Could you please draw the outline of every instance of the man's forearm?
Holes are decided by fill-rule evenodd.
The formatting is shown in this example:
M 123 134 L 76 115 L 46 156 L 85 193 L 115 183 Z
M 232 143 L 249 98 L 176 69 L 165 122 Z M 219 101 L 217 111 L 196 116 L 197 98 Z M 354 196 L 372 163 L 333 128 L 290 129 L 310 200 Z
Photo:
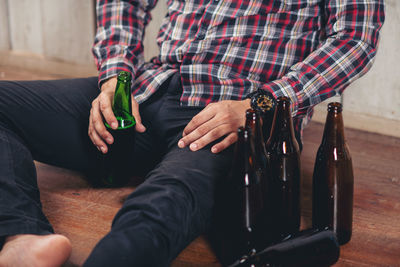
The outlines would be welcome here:
M 98 0 L 96 5 L 97 19 L 97 31 L 92 51 L 94 55 L 99 72 L 99 83 L 112 77 L 117 75 L 119 71 L 128 71 L 134 76 L 139 65 L 143 63 L 143 47 L 142 40 L 145 27 L 150 20 L 150 10 L 156 4 L 156 0 L 147 1 L 148 5 L 144 6 L 144 1 L 134 0 L 117 1 L 107 0 Z
M 280 79 L 263 85 L 262 89 L 270 91 L 277 96 L 285 95 L 291 97 L 293 116 L 304 116 L 309 108 L 342 91 L 353 81 L 365 74 L 370 68 L 376 53 L 379 32 L 384 20 L 384 8 L 382 0 L 370 1 L 346 0 L 329 0 L 326 5 L 326 11 L 329 15 L 327 19 L 325 30 L 327 37 L 323 43 L 303 61 L 298 63 L 291 67 L 288 73 Z

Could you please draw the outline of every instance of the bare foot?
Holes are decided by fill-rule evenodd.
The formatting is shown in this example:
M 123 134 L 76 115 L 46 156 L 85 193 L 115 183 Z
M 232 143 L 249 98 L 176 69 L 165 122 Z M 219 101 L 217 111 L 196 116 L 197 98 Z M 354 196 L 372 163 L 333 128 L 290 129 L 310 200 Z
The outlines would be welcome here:
M 0 267 L 59 267 L 68 259 L 71 253 L 71 242 L 64 236 L 56 234 L 44 235 L 45 236 L 33 235 L 23 235 L 19 235 L 7 237 L 3 248 L 0 252 Z

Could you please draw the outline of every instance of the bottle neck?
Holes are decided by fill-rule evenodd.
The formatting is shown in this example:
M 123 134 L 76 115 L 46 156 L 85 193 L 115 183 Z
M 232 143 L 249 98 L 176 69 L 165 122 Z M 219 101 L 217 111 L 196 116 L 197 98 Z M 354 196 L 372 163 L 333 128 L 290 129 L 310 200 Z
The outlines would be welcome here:
M 235 154 L 235 158 L 233 162 L 233 177 L 237 177 L 239 179 L 233 182 L 247 186 L 258 182 L 256 176 L 254 172 L 254 164 L 256 163 L 254 157 L 254 151 L 251 145 L 251 130 L 240 127 L 238 131 L 238 140 L 236 144 Z
M 121 79 L 118 77 L 115 93 L 114 95 L 112 108 L 115 115 L 118 121 L 118 128 L 121 129 L 130 128 L 136 124 L 135 120 L 132 114 L 131 94 L 130 90 L 131 86 L 131 82 L 130 79 Z
M 323 137 L 322 141 L 322 145 L 326 146 L 327 145 L 331 145 L 337 147 L 344 145 L 345 141 L 344 132 L 344 127 L 342 115 L 342 112 L 337 110 L 330 110 L 332 111 L 328 111 L 328 112 L 324 129 Z
M 277 105 L 274 116 L 272 126 L 270 138 L 268 139 L 267 144 L 268 146 L 275 145 L 279 145 L 283 143 L 286 145 L 282 150 L 290 149 L 286 152 L 292 152 L 292 150 L 299 151 L 299 147 L 295 137 L 293 124 L 290 107 L 290 101 L 286 98 L 278 98 Z
M 247 128 L 251 129 L 251 133 L 253 134 L 253 138 L 256 151 L 257 150 L 265 150 L 265 147 L 263 135 L 261 123 L 261 119 L 260 114 L 256 111 L 252 109 L 250 109 L 246 111 L 246 120 L 245 124 Z

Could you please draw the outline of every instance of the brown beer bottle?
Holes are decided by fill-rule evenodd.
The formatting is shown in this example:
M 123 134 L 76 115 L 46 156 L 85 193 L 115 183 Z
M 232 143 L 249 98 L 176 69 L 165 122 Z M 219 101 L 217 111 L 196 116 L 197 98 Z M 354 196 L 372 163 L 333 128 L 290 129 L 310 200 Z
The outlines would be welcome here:
M 269 139 L 271 132 L 273 120 L 274 115 L 275 107 L 273 104 L 269 110 L 264 110 L 263 114 L 262 115 L 262 129 L 264 140 L 266 141 Z
M 345 141 L 342 113 L 342 104 L 335 102 L 328 104 L 328 111 L 322 141 L 317 153 L 313 176 L 313 200 L 312 217 L 313 227 L 320 228 L 328 227 L 336 233 L 340 245 L 347 243 L 350 240 L 352 232 L 353 189 L 354 182 L 353 173 L 352 162 L 348 147 Z
M 251 256 L 247 255 L 243 256 L 229 267 L 278 267 L 319 267 L 330 266 L 335 263 L 336 263 L 339 258 L 340 250 L 338 242 L 335 235 L 332 231 L 326 230 L 309 229 L 301 232 L 276 244 L 267 247 L 256 254 Z
M 229 212 L 227 219 L 226 225 L 231 225 L 230 234 L 234 236 L 235 247 L 232 252 L 235 255 L 251 254 L 255 252 L 257 246 L 259 235 L 260 225 L 262 221 L 263 204 L 262 195 L 262 188 L 260 182 L 260 174 L 257 169 L 257 158 L 251 143 L 251 129 L 240 127 L 238 130 L 238 140 L 236 144 L 233 164 L 230 175 L 227 182 L 227 193 L 228 201 L 226 207 Z
M 257 163 L 257 169 L 260 173 L 261 177 L 265 177 L 267 169 L 267 156 L 263 134 L 261 124 L 261 118 L 259 112 L 253 109 L 248 109 L 246 112 L 246 120 L 245 124 L 246 128 L 250 129 L 252 134 L 251 142 L 253 146 L 258 162 Z M 262 180 L 266 180 L 264 179 L 262 178 Z M 263 182 L 265 181 L 260 181 Z
M 280 240 L 294 233 L 298 232 L 300 223 L 300 159 L 299 146 L 295 137 L 290 107 L 290 100 L 286 97 L 278 97 L 270 137 L 267 142 L 266 146 L 269 160 L 269 171 L 271 176 L 270 190 L 269 188 L 272 205 L 270 215 L 273 220 L 274 240 Z
M 251 139 L 258 162 L 257 163 L 257 170 L 259 171 L 260 183 L 262 188 L 263 202 L 263 221 L 260 236 L 260 246 L 265 247 L 269 242 L 271 238 L 271 224 L 270 211 L 272 203 L 272 199 L 270 198 L 269 187 L 270 187 L 269 183 L 270 175 L 268 171 L 268 159 L 263 135 L 263 131 L 261 125 L 261 117 L 260 112 L 253 109 L 248 109 L 246 112 L 246 127 L 252 130 L 252 134 L 252 139 Z

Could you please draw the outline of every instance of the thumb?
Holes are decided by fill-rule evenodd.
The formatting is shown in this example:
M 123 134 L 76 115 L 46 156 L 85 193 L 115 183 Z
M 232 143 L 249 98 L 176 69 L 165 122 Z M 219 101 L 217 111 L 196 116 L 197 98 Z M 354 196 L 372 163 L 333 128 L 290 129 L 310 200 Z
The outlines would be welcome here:
M 135 128 L 137 132 L 141 132 L 142 133 L 146 131 L 146 127 L 142 124 L 141 119 L 141 117 L 139 111 L 139 105 L 133 97 L 132 100 L 132 114 L 135 118 L 136 122 L 136 124 Z

